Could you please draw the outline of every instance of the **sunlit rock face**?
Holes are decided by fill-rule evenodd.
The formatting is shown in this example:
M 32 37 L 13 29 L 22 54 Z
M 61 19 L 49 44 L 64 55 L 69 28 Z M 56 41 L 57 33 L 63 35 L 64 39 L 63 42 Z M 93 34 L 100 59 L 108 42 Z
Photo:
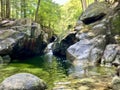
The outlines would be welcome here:
M 20 19 L 18 20 L 5 20 L 0 22 L 0 27 L 1 25 L 0 32 L 0 55 L 4 56 L 5 55 L 9 55 L 13 58 L 17 58 L 22 59 L 31 57 L 37 55 L 42 55 L 44 53 L 44 49 L 45 49 L 48 43 L 49 39 L 52 35 L 51 29 L 50 32 L 48 29 L 44 28 L 45 30 L 42 29 L 40 25 L 40 24 L 33 22 L 32 23 L 30 19 Z
M 108 10 L 109 6 L 106 2 L 96 2 L 94 3 L 89 6 L 88 7 L 85 11 L 80 17 L 80 20 L 83 21 L 84 24 L 90 24 L 100 20 L 104 18 L 104 17 L 108 12 L 109 8 Z
M 88 62 L 94 63 L 93 64 L 93 65 L 100 60 L 101 57 L 105 47 L 106 43 L 105 36 L 98 36 L 90 40 L 84 39 L 85 40 L 81 40 L 68 48 L 67 51 L 67 58 L 73 62 L 75 61 L 73 60 L 77 60 L 82 61 L 80 63 L 83 61 L 87 63 Z
M 107 45 L 102 58 L 102 64 L 107 65 L 109 65 L 112 64 L 110 65 L 115 64 L 120 64 L 120 45 L 116 44 L 111 44 Z
M 43 80 L 38 78 L 37 76 L 27 73 L 20 73 L 13 75 L 7 78 L 2 82 L 0 86 L 0 90 L 44 90 L 48 87 L 45 86 L 47 86 Z

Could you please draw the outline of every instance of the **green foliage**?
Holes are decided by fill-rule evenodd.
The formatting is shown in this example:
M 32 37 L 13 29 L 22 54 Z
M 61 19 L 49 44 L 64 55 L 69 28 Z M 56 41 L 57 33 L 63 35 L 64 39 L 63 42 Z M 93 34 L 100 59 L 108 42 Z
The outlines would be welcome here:
M 42 0 L 41 3 L 39 13 L 40 18 L 38 18 L 40 22 L 43 26 L 48 26 L 52 28 L 54 28 L 55 24 L 56 25 L 60 18 L 60 6 L 59 5 L 52 2 L 52 0 Z
M 60 26 L 59 30 L 60 29 L 63 31 L 60 33 L 65 34 L 67 33 L 65 32 L 69 32 L 72 30 L 68 29 L 70 30 L 66 30 L 69 28 L 67 27 L 71 25 L 71 27 L 73 27 L 78 18 L 82 11 L 81 4 L 80 5 L 80 0 L 70 0 L 69 2 L 62 6 L 61 7 L 61 17 L 59 25 Z

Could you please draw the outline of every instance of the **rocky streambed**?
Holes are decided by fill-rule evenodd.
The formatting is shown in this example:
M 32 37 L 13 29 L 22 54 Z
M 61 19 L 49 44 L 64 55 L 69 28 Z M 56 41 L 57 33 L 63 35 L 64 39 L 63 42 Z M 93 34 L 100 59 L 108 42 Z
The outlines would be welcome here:
M 69 80 L 65 82 L 66 81 L 62 82 L 63 81 L 55 83 L 55 88 L 54 86 L 53 90 L 112 90 L 111 86 L 109 85 L 111 85 L 110 81 L 111 83 L 110 79 L 111 81 L 112 77 L 106 76 L 90 76 L 92 77 L 88 77 L 80 79 L 76 78 L 78 79 L 69 79 Z

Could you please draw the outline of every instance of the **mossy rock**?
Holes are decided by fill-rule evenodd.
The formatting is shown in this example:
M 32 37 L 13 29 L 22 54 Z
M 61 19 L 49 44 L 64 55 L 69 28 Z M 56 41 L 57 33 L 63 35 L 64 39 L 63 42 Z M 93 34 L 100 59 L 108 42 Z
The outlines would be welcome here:
M 109 4 L 105 2 L 96 2 L 94 3 L 89 6 L 88 7 L 82 15 L 81 14 L 80 21 L 81 19 L 84 23 L 84 21 L 87 22 L 89 20 L 87 19 L 93 18 L 93 20 L 96 16 L 96 19 L 107 14 L 109 10 Z M 87 21 L 85 21 L 86 19 Z
M 7 30 L 0 31 L 0 38 L 1 40 L 5 39 L 9 37 L 13 34 L 17 32 L 11 29 L 9 29 Z
M 119 34 L 120 36 L 120 13 L 118 12 L 119 13 L 115 14 L 111 21 L 111 27 L 112 25 L 111 33 L 114 35 Z

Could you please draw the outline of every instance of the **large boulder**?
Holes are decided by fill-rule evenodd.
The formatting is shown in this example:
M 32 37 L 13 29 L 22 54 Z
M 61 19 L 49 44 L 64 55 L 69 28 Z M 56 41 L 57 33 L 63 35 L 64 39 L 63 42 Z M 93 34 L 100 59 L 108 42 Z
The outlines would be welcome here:
M 87 39 L 81 40 L 68 48 L 67 51 L 67 56 L 68 60 L 71 60 L 73 64 L 77 64 L 81 63 L 81 65 L 85 65 L 83 64 L 89 62 L 92 64 L 93 64 L 93 65 L 101 59 L 102 55 L 103 52 L 106 44 L 105 36 L 104 35 L 100 35 L 90 40 Z M 75 63 L 78 62 L 80 63 Z
M 40 79 L 37 77 L 31 74 L 27 73 L 18 73 L 20 74 L 16 74 L 9 77 L 4 80 L 0 85 L 0 90 L 45 90 L 46 89 L 46 85 L 44 81 L 41 79 Z
M 89 24 L 90 24 L 102 19 L 108 12 L 109 11 L 109 7 L 108 3 L 104 2 L 96 2 L 94 3 L 89 6 L 88 7 L 85 11 L 80 17 L 80 20 L 84 22 L 82 23 Z
M 4 55 L 5 54 L 10 54 L 11 50 L 12 52 L 13 45 L 15 45 L 15 44 L 18 40 L 23 38 L 24 36 L 25 35 L 17 31 L 11 30 L 13 29 L 9 29 L 7 30 L 1 30 L 0 33 L 1 31 L 0 36 L 0 40 L 1 38 L 0 43 L 0 54 Z M 15 38 L 15 36 L 16 36 L 16 37 Z
M 52 36 L 50 32 L 51 30 L 50 29 L 49 33 L 44 30 L 43 31 L 40 25 L 40 24 L 33 22 L 32 23 L 30 19 L 21 19 L 17 20 L 4 20 L 0 22 L 0 27 L 1 25 L 0 32 L 0 55 L 4 56 L 5 55 L 9 55 L 13 58 L 17 58 L 22 59 L 37 55 L 42 55 L 44 53 L 44 49 L 45 49 L 48 43 L 49 38 Z M 9 28 L 11 29 L 8 29 Z M 49 34 L 50 33 L 50 36 Z
M 120 64 L 120 45 L 116 44 L 111 44 L 107 45 L 102 58 L 102 64 L 109 65 L 113 63 L 115 63 Z

